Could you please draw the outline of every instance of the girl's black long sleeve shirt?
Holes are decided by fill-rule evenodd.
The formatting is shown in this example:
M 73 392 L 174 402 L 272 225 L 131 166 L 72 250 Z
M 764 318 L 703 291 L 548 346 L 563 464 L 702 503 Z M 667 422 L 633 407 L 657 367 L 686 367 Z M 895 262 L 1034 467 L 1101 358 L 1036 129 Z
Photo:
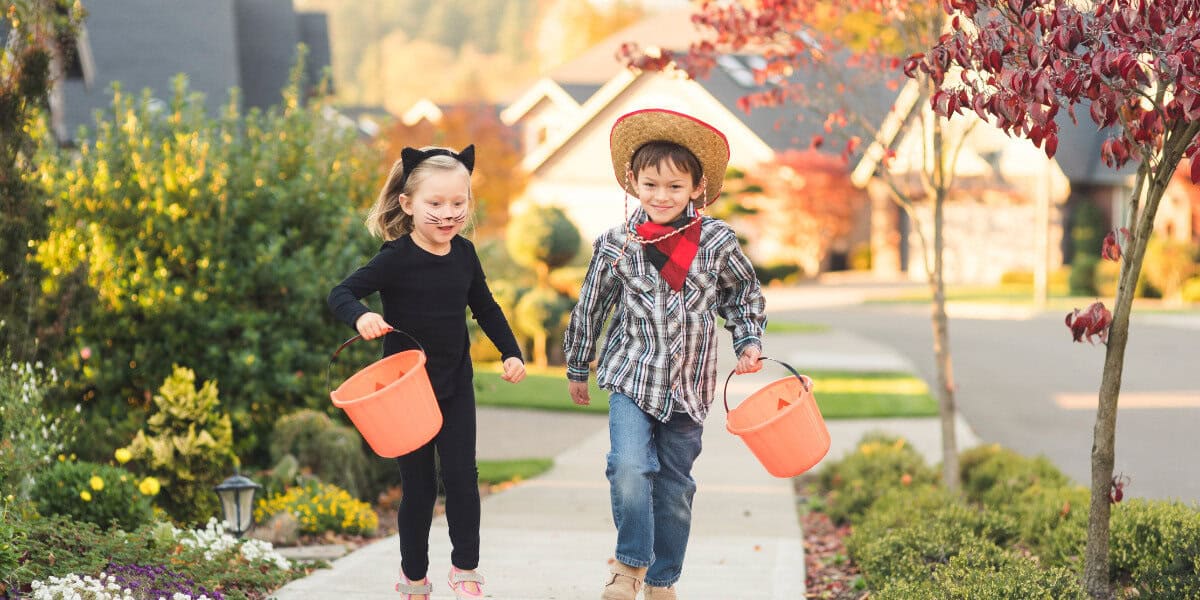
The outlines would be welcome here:
M 472 243 L 459 235 L 454 238 L 447 255 L 437 255 L 420 248 L 408 234 L 383 244 L 378 254 L 366 265 L 355 271 L 329 293 L 328 303 L 335 316 L 353 328 L 358 318 L 370 311 L 360 300 L 376 291 L 380 292 L 384 319 L 394 328 L 410 334 L 420 342 L 427 356 L 426 370 L 438 398 L 456 394 L 462 386 L 471 386 L 473 373 L 469 351 L 470 343 L 465 318 L 468 307 L 483 331 L 501 352 L 502 358 L 521 357 L 521 351 L 502 311 L 488 288 L 480 261 Z M 400 334 L 387 334 L 384 340 L 384 356 L 414 347 L 412 341 Z

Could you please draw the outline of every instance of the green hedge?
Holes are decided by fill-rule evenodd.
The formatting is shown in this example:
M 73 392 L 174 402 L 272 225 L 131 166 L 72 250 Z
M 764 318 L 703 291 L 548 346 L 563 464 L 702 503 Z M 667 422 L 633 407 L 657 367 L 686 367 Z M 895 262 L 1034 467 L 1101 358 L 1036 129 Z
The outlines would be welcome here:
M 827 514 L 837 523 L 856 522 L 877 499 L 889 490 L 901 486 L 921 486 L 936 482 L 939 478 L 936 472 L 925 463 L 923 457 L 902 438 L 880 434 L 867 434 L 855 451 L 840 460 L 827 464 L 818 474 L 820 486 L 827 492 Z
M 1111 570 L 1115 579 L 1128 583 L 1138 590 L 1138 598 L 1159 599 L 1200 598 L 1200 510 L 1178 502 L 1152 501 L 1133 499 L 1117 505 L 1112 512 L 1110 547 Z

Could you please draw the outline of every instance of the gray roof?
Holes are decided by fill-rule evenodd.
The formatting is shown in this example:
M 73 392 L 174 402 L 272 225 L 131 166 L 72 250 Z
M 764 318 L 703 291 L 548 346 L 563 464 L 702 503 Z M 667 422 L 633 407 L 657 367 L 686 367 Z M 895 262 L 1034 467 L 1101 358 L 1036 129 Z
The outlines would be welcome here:
M 814 135 L 822 135 L 830 139 L 821 151 L 838 154 L 844 146 L 844 140 L 855 135 L 863 138 L 863 148 L 870 141 L 869 134 L 861 128 L 851 125 L 826 135 L 824 127 L 825 113 L 836 107 L 814 102 L 811 107 L 794 103 L 754 108 L 748 113 L 738 106 L 738 101 L 747 94 L 768 90 L 768 86 L 754 84 L 751 78 L 750 61 L 762 60 L 753 55 L 725 55 L 706 77 L 696 80 L 730 111 L 734 113 L 769 146 L 777 151 L 809 148 Z M 862 115 L 869 123 L 880 124 L 890 109 L 897 93 L 888 89 L 879 77 L 859 70 L 839 67 L 837 77 L 858 79 L 847 84 L 867 91 L 860 94 L 842 96 L 839 105 L 851 113 Z M 790 78 L 790 82 L 801 84 L 810 92 L 816 91 L 819 81 L 834 82 L 835 78 L 813 67 L 796 70 Z
M 171 81 L 179 72 L 187 76 L 189 90 L 203 94 L 210 114 L 228 101 L 230 87 L 242 87 L 242 108 L 278 104 L 306 21 L 296 14 L 291 0 L 190 0 L 83 0 L 87 14 L 85 25 L 95 66 L 93 85 L 87 88 L 81 80 L 65 81 L 65 120 L 72 135 L 79 125 L 93 126 L 93 111 L 110 109 L 112 84 L 118 81 L 125 92 L 138 95 L 148 87 L 153 97 L 168 102 L 173 96 Z M 328 34 L 312 36 L 322 49 L 309 55 L 311 68 L 318 72 L 328 64 Z M 319 21 L 313 20 L 307 27 L 315 27 Z
M 239 77 L 245 106 L 265 108 L 278 102 L 281 90 L 286 87 L 290 69 L 296 59 L 296 46 L 299 39 L 299 22 L 295 15 L 291 0 L 237 0 L 235 4 L 238 60 L 240 70 Z
M 598 84 L 582 83 L 559 83 L 560 87 L 578 103 L 583 104 L 602 86 Z
M 309 52 L 306 67 L 310 84 L 319 84 L 326 68 L 332 64 L 332 55 L 328 14 L 319 12 L 298 12 L 300 40 L 308 47 Z M 329 91 L 334 92 L 334 83 L 331 77 Z
M 1106 166 L 1101 156 L 1101 147 L 1105 140 L 1115 134 L 1112 128 L 1100 130 L 1089 114 L 1089 105 L 1085 102 L 1075 107 L 1078 124 L 1072 123 L 1069 115 L 1065 109 L 1060 110 L 1055 119 L 1059 127 L 1059 143 L 1054 158 L 1069 181 L 1074 184 L 1101 185 L 1123 185 L 1137 170 L 1139 162 L 1132 160 L 1118 170 Z

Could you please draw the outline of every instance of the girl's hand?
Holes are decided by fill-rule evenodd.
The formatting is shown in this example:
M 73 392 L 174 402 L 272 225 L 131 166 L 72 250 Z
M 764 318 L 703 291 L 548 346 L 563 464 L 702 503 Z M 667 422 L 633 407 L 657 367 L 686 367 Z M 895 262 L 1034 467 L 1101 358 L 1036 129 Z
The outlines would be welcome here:
M 387 333 L 393 329 L 383 318 L 380 314 L 369 312 L 359 317 L 355 324 L 357 330 L 364 340 L 371 340 L 377 338 Z
M 503 368 L 502 379 L 515 384 L 524 379 L 526 373 L 524 364 L 521 359 L 515 357 L 511 357 L 503 362 Z
M 763 366 L 760 360 L 761 352 L 759 348 L 755 346 L 750 346 L 744 350 L 738 361 L 735 370 L 737 374 L 755 373 L 761 370 Z
M 569 381 L 569 392 L 572 399 L 576 405 L 585 406 L 590 405 L 590 401 L 589 390 L 587 382 Z

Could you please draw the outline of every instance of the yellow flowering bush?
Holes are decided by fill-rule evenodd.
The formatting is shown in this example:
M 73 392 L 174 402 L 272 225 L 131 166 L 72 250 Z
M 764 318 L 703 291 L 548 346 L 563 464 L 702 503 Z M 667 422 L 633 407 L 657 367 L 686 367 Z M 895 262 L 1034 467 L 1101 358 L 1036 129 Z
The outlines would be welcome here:
M 257 501 L 254 518 L 261 524 L 279 512 L 289 512 L 297 518 L 302 533 L 318 534 L 330 531 L 339 533 L 371 535 L 378 528 L 378 516 L 368 504 L 353 497 L 345 490 L 334 485 L 314 481 L 287 489 L 285 493 Z
M 103 528 L 109 528 L 115 523 L 121 530 L 132 531 L 152 518 L 150 495 L 140 491 L 135 476 L 121 468 L 94 463 L 63 460 L 37 474 L 31 494 L 38 511 L 44 515 L 65 515 L 75 520 L 93 523 Z

